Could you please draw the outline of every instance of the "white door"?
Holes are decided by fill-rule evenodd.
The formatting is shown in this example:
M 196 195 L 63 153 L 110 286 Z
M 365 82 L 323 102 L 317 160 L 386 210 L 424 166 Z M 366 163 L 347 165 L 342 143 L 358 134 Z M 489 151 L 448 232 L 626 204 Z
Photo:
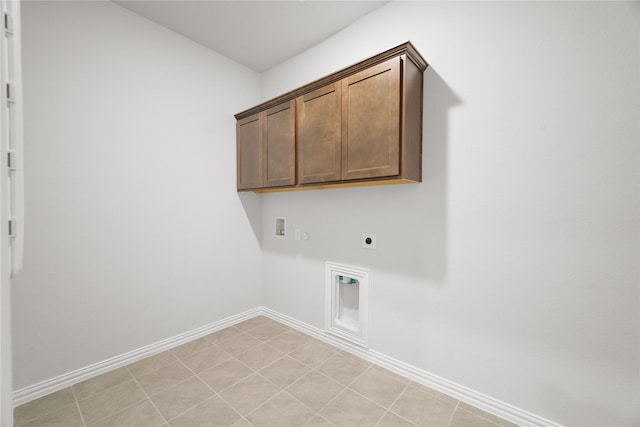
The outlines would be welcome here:
M 0 0 L 1 19 L 0 66 L 0 146 L 0 426 L 13 426 L 11 328 L 10 296 L 11 278 L 20 270 L 22 262 L 23 222 L 22 129 L 22 106 L 20 16 L 20 2 L 13 0 Z

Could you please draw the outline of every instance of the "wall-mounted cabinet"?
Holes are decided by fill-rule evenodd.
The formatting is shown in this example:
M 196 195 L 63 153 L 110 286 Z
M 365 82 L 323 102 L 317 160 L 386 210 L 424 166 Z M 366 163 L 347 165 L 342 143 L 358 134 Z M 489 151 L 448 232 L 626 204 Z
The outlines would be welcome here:
M 346 186 L 417 182 L 421 182 L 423 73 L 428 64 L 408 42 L 236 115 L 237 123 L 237 187 L 239 191 L 248 190 L 260 192 L 313 189 Z
M 268 188 L 294 185 L 296 181 L 295 174 L 295 102 L 291 100 L 272 107 L 264 111 L 249 116 L 237 121 L 237 186 L 238 190 L 262 188 Z

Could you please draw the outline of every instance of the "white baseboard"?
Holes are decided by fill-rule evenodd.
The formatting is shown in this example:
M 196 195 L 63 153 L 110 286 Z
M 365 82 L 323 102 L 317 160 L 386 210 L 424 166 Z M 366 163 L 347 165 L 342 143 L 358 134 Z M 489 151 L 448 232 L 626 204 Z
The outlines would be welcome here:
M 263 315 L 378 365 L 418 383 L 451 396 L 459 400 L 521 426 L 530 427 L 561 427 L 561 425 L 473 390 L 380 353 L 343 340 L 315 327 L 265 307 L 257 307 L 244 312 L 149 345 L 21 389 L 13 392 L 13 401 L 14 407 L 115 369 L 225 328 L 259 315 Z
M 262 307 L 255 308 L 212 323 L 131 351 L 58 376 L 24 388 L 14 391 L 12 396 L 14 407 L 18 406 L 38 398 L 63 389 L 86 380 L 137 361 L 209 334 L 262 314 Z
M 468 404 L 523 427 L 562 427 L 561 425 L 468 388 L 400 361 L 373 350 L 356 345 L 327 333 L 320 329 L 262 306 L 262 314 L 302 332 L 385 368 L 411 380 L 453 397 Z

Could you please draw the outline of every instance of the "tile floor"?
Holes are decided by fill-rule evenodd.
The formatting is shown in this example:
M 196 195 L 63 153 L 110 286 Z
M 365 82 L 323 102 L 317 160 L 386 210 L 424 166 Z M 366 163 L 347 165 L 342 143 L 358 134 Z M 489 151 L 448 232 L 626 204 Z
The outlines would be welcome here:
M 276 426 L 381 426 L 397 427 L 406 426 L 479 427 L 515 426 L 508 422 L 402 377 L 262 316 L 258 316 L 233 326 L 78 384 L 17 407 L 14 412 L 15 427 L 57 426 L 64 427 L 133 427 Z

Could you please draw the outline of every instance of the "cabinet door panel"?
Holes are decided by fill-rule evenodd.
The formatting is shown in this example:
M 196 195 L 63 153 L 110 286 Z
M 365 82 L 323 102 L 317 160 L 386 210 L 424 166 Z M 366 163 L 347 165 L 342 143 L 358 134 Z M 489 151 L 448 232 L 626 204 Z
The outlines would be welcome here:
M 298 182 L 303 184 L 308 183 L 316 183 L 334 181 L 339 181 L 341 177 L 341 84 L 337 82 L 324 87 L 298 98 L 298 114 L 299 118 L 298 127 Z
M 263 183 L 263 171 L 262 166 L 263 162 L 262 155 L 262 128 L 259 114 L 254 115 L 238 121 L 236 130 L 237 138 L 237 189 L 246 189 L 261 188 Z
M 270 187 L 291 185 L 295 185 L 295 101 L 292 100 L 272 108 L 266 111 L 265 115 L 263 136 L 264 140 L 264 187 Z
M 343 117 L 342 122 L 342 180 L 361 179 L 399 175 L 400 113 L 400 59 L 396 57 L 346 78 L 342 82 Z

